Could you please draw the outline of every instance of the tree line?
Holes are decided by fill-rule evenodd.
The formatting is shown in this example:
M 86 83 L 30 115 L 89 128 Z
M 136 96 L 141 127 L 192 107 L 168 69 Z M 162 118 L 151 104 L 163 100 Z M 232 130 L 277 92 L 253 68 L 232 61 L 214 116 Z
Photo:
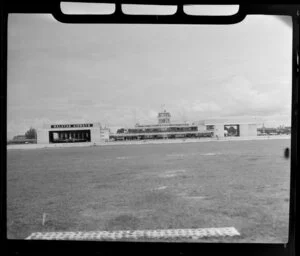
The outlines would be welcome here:
M 31 127 L 27 132 L 26 130 L 25 137 L 27 139 L 37 139 L 37 134 L 36 129 Z

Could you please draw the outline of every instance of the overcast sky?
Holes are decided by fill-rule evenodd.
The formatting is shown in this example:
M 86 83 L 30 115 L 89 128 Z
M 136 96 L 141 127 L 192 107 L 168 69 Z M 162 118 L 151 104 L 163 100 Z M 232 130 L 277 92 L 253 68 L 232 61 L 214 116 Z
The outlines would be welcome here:
M 45 123 L 65 123 L 98 122 L 112 126 L 131 126 L 135 123 L 156 123 L 157 112 L 161 110 L 162 103 L 172 113 L 172 122 L 193 121 L 211 118 L 226 117 L 234 118 L 239 117 L 250 118 L 254 117 L 268 125 L 290 124 L 291 96 L 291 82 L 292 30 L 288 20 L 284 21 L 275 17 L 263 16 L 248 17 L 240 24 L 223 26 L 131 25 L 93 24 L 95 25 L 65 24 L 57 22 L 49 15 L 35 15 L 13 14 L 8 17 L 8 139 L 17 134 L 23 134 L 31 126 L 39 129 Z

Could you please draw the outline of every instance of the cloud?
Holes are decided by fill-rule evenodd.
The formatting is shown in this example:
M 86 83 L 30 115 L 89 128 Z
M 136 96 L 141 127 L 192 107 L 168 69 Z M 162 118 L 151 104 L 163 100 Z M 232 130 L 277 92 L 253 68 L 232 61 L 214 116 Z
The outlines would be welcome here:
M 205 98 L 200 94 L 198 99 L 189 100 L 187 99 L 182 99 L 174 103 L 172 107 L 170 108 L 177 118 L 182 119 L 188 119 L 191 121 L 196 121 L 200 119 L 224 117 L 241 117 L 248 118 L 259 117 L 263 118 L 266 117 L 271 118 L 275 116 L 289 116 L 291 109 L 291 91 L 288 81 L 283 81 L 276 83 L 271 88 L 268 84 L 268 89 L 262 90 L 265 84 L 255 85 L 248 79 L 242 76 L 232 76 L 217 85 L 213 86 L 205 91 Z
M 192 103 L 191 110 L 194 111 L 205 112 L 203 113 L 210 112 L 210 111 L 213 112 L 221 111 L 222 109 L 219 105 L 214 102 L 205 102 L 203 103 L 201 102 L 196 101 Z
M 288 113 L 291 100 L 291 94 L 290 90 L 285 89 L 289 87 L 274 84 L 274 87 L 269 89 L 268 91 L 263 91 L 256 88 L 254 86 L 250 81 L 244 77 L 240 76 L 234 76 L 226 82 L 221 85 L 220 95 L 217 100 L 223 107 L 222 114 L 227 115 L 269 115 L 281 113 Z

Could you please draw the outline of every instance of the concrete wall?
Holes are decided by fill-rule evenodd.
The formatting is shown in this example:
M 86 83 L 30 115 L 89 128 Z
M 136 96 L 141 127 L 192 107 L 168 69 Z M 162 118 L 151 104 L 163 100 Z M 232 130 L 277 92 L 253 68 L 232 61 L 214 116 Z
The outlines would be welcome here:
M 49 130 L 47 129 L 40 129 L 42 130 L 37 130 L 37 144 L 49 144 Z
M 257 125 L 255 124 L 240 124 L 240 136 L 242 137 L 253 136 L 257 136 Z
M 248 136 L 257 136 L 257 124 L 249 124 L 248 129 Z
M 218 136 L 219 138 L 224 137 L 224 124 L 215 124 L 214 127 L 214 136 Z
M 99 143 L 101 142 L 100 131 L 100 127 L 96 128 L 98 127 L 95 127 L 91 129 L 91 142 L 94 143 Z
M 246 136 L 248 136 L 248 124 L 240 124 L 239 129 L 240 127 L 240 135 L 241 137 Z
M 198 131 L 202 132 L 205 131 L 206 131 L 206 125 L 202 124 L 198 124 L 197 127 L 198 125 Z
M 100 132 L 100 138 L 102 142 L 109 141 L 109 130 L 107 129 L 101 129 Z

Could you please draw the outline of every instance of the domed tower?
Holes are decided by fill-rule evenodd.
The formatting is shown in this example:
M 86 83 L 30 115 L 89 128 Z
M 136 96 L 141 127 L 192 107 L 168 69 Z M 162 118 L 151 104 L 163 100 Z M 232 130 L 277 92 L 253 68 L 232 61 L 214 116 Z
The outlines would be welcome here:
M 165 110 L 163 111 L 158 113 L 158 124 L 168 124 L 170 123 L 170 119 L 171 117 L 170 113 Z

